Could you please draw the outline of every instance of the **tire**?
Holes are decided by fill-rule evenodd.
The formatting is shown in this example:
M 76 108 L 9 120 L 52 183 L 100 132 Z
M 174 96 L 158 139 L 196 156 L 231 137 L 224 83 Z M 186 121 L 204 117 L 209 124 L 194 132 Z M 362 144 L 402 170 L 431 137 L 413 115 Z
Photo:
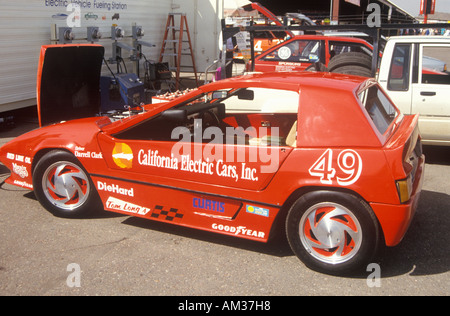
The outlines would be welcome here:
M 346 74 L 359 76 L 368 77 L 372 77 L 372 73 L 370 69 L 364 67 L 358 66 L 342 66 L 344 67 L 339 67 L 334 69 L 332 72 L 335 73 Z
M 330 191 L 317 191 L 308 193 L 297 200 L 289 211 L 286 221 L 286 230 L 287 238 L 292 250 L 305 265 L 314 270 L 324 273 L 335 275 L 343 275 L 357 272 L 369 263 L 376 255 L 380 239 L 380 230 L 376 217 L 368 204 L 359 198 L 350 194 Z
M 99 208 L 100 200 L 93 184 L 86 171 L 75 157 L 71 154 L 65 151 L 55 150 L 44 155 L 37 163 L 33 173 L 33 184 L 35 195 L 42 206 L 56 216 L 69 218 L 82 217 Z
M 342 73 L 354 75 L 359 75 L 364 74 L 369 76 L 367 77 L 371 77 L 372 62 L 372 58 L 364 53 L 351 52 L 349 53 L 343 53 L 336 56 L 332 58 L 328 65 L 328 68 L 330 72 Z M 363 73 L 362 69 L 367 69 Z

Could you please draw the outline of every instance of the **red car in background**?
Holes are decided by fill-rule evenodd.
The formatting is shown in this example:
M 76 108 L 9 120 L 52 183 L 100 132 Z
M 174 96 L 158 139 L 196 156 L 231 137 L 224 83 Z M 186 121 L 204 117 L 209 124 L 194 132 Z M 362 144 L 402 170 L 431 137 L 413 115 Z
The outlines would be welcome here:
M 373 79 L 332 73 L 285 73 L 255 74 L 232 78 L 205 85 L 169 102 L 144 105 L 138 108 L 71 120 L 70 116 L 96 113 L 95 102 L 99 97 L 99 79 L 104 50 L 100 45 L 49 45 L 42 49 L 38 75 L 38 105 L 41 122 L 68 120 L 40 128 L 18 137 L 0 148 L 0 160 L 12 172 L 6 183 L 33 190 L 43 207 L 57 216 L 71 217 L 87 216 L 97 208 L 128 215 L 267 243 L 276 232 L 286 232 L 291 249 L 307 266 L 320 271 L 334 274 L 347 273 L 365 267 L 373 259 L 380 244 L 395 246 L 401 241 L 415 213 L 423 182 L 424 160 L 418 128 L 418 116 L 403 116 Z
M 371 59 L 373 51 L 373 46 L 367 42 L 359 38 L 343 37 L 336 37 L 320 35 L 298 35 L 264 52 L 255 58 L 255 64 L 254 71 L 260 72 L 297 71 L 301 71 L 305 70 L 318 61 L 328 67 L 330 62 L 334 56 L 344 53 L 362 53 Z M 252 65 L 248 65 L 249 71 Z

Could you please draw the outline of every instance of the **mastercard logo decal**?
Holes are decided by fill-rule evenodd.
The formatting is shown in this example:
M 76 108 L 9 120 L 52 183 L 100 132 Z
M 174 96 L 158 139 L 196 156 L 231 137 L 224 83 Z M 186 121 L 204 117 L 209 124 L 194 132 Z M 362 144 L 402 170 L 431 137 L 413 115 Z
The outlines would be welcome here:
M 126 169 L 132 168 L 133 158 L 134 158 L 133 153 L 131 149 L 127 144 L 123 143 L 116 143 L 116 144 L 113 150 L 112 155 L 113 160 L 117 166 L 121 168 Z

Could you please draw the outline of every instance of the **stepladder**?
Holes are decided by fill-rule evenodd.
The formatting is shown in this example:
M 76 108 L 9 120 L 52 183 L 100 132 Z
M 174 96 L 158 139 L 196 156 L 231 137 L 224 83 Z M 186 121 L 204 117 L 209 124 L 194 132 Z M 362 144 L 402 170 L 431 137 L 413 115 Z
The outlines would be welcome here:
M 159 60 L 160 64 L 166 60 L 169 64 L 169 70 L 175 73 L 175 80 L 174 85 L 177 90 L 180 88 L 181 73 L 192 73 L 197 87 L 199 86 L 198 77 L 195 62 L 194 54 L 186 14 L 182 13 L 170 13 L 167 20 L 164 37 L 161 49 Z M 180 16 L 179 25 L 176 25 L 175 17 Z

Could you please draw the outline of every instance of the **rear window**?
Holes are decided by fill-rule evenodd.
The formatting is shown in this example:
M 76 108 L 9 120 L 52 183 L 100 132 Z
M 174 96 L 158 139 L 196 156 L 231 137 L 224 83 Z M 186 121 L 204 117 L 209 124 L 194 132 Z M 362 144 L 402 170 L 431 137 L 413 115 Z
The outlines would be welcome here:
M 366 110 L 373 122 L 376 127 L 381 134 L 385 134 L 387 130 L 391 123 L 395 120 L 399 113 L 395 106 L 391 103 L 382 90 L 380 90 L 378 86 L 372 85 L 367 89 L 363 90 L 359 95 L 359 97 Z

